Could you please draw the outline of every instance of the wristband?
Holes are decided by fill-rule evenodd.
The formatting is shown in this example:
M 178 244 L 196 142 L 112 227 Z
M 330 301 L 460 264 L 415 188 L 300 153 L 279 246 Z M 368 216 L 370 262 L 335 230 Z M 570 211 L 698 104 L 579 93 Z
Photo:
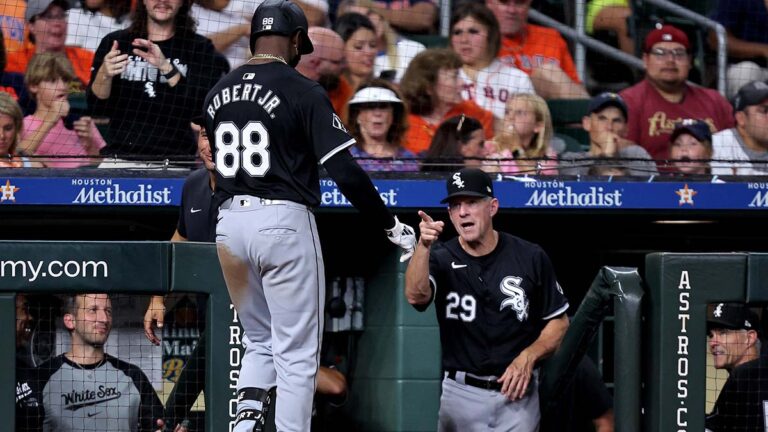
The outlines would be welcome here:
M 172 62 L 171 64 L 169 59 L 169 62 L 171 66 L 171 70 L 168 72 L 164 74 L 161 73 L 162 77 L 163 77 L 167 80 L 169 80 L 175 76 L 175 75 L 180 72 L 178 70 Z

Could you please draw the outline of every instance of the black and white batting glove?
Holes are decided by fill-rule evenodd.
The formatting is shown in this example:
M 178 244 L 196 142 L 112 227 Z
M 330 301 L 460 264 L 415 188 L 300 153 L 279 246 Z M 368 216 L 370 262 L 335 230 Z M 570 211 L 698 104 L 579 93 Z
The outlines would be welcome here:
M 406 262 L 414 253 L 417 240 L 413 228 L 408 225 L 401 223 L 395 216 L 395 225 L 393 228 L 386 230 L 387 235 L 390 241 L 404 250 L 404 251 L 400 258 L 400 262 Z

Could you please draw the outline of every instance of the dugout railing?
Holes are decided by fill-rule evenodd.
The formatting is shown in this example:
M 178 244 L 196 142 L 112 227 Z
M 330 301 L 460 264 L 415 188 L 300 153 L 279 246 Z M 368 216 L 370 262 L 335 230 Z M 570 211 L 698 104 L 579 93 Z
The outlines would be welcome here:
M 614 317 L 614 331 L 615 337 L 613 354 L 614 376 L 614 411 L 616 422 L 616 430 L 620 432 L 640 432 L 641 392 L 641 376 L 637 371 L 641 370 L 642 303 L 644 291 L 638 271 L 634 268 L 619 268 L 603 267 L 595 278 L 572 320 L 560 348 L 543 366 L 540 388 L 542 417 L 549 415 L 559 415 L 555 411 L 561 394 L 573 378 L 577 366 L 591 344 L 603 321 L 612 313 Z

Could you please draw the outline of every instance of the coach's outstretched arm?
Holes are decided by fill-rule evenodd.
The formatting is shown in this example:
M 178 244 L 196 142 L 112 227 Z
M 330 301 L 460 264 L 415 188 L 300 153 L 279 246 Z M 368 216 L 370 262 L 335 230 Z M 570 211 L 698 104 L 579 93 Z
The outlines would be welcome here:
M 432 296 L 432 291 L 429 285 L 429 269 L 430 247 L 442 232 L 444 225 L 444 221 L 435 221 L 421 209 L 418 213 L 421 218 L 419 226 L 420 232 L 420 237 L 413 256 L 410 261 L 405 274 L 405 295 L 407 300 L 410 304 L 415 306 L 428 304 L 431 300 Z
M 412 255 L 416 242 L 414 230 L 409 226 L 400 222 L 389 210 L 384 204 L 370 179 L 363 169 L 356 163 L 348 151 L 343 150 L 329 158 L 323 165 L 331 178 L 335 181 L 342 193 L 356 208 L 369 217 L 379 226 L 386 231 L 389 239 L 395 244 L 401 247 L 404 251 L 400 261 L 404 261 Z
M 560 316 L 549 320 L 536 340 L 519 354 L 506 369 L 504 373 L 497 381 L 502 384 L 501 392 L 511 400 L 518 400 L 525 396 L 533 370 L 537 362 L 551 355 L 559 346 L 569 325 L 568 316 L 564 313 Z

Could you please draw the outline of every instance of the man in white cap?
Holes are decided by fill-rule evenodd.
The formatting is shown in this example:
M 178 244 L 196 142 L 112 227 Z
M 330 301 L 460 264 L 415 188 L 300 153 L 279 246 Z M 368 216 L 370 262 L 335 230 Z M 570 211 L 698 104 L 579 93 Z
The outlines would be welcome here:
M 759 357 L 758 334 L 759 322 L 757 316 L 745 303 L 719 303 L 711 306 L 708 311 L 707 324 L 710 351 L 713 356 L 715 368 L 728 370 L 729 376 L 719 395 L 712 412 L 707 416 L 705 424 L 708 431 L 763 431 L 766 427 L 766 407 L 768 407 L 768 364 L 765 357 Z

